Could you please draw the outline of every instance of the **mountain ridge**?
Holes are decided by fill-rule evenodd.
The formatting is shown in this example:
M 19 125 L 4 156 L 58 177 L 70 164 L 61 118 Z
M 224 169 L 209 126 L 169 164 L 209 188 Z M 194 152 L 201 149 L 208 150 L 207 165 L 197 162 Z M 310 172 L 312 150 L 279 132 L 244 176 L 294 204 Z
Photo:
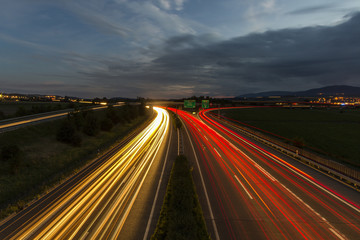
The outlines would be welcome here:
M 237 96 L 236 98 L 255 98 L 259 97 L 280 96 L 282 97 L 287 96 L 305 97 L 328 96 L 337 96 L 356 97 L 360 97 L 360 87 L 357 87 L 345 85 L 331 85 L 333 86 L 328 86 L 324 87 L 311 89 L 303 91 L 271 91 L 245 94 Z

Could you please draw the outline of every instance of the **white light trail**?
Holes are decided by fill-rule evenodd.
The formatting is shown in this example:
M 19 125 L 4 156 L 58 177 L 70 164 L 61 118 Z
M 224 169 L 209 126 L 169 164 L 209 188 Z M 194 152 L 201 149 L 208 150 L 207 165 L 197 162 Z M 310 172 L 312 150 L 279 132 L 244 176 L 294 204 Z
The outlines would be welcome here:
M 102 165 L 57 200 L 40 214 L 33 218 L 25 225 L 19 227 L 18 232 L 12 239 L 114 239 L 118 236 L 145 179 L 157 155 L 161 145 L 166 142 L 169 129 L 169 114 L 163 109 L 153 107 L 157 113 L 157 117 L 139 134 L 117 153 Z

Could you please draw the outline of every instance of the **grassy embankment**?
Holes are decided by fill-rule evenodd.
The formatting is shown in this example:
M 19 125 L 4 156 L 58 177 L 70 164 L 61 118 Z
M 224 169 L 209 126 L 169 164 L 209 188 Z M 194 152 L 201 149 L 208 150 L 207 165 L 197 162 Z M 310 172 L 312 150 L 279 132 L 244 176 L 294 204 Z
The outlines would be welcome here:
M 125 118 L 126 111 L 122 111 L 123 116 L 119 113 L 118 122 L 105 131 L 100 129 L 92 137 L 79 131 L 76 136 L 81 138 L 81 144 L 69 144 L 58 141 L 57 136 L 59 130 L 65 120 L 58 120 L 44 123 L 0 134 L 0 146 L 7 146 L 16 145 L 20 150 L 19 156 L 16 157 L 16 161 L 3 159 L 4 156 L 0 156 L 0 209 L 1 207 L 0 219 L 23 208 L 27 202 L 37 198 L 42 194 L 48 191 L 52 187 L 71 175 L 95 157 L 100 152 L 107 149 L 116 142 L 122 139 L 133 130 L 150 118 L 150 113 L 133 115 L 133 118 Z M 99 120 L 105 118 L 106 111 L 98 111 L 93 113 Z
M 281 136 L 291 140 L 299 141 L 303 143 L 305 148 L 309 148 L 318 152 L 348 163 L 356 166 L 360 166 L 360 140 L 359 136 L 360 130 L 360 109 L 298 109 L 276 108 L 247 108 L 249 109 L 225 110 L 221 110 L 225 116 L 259 128 Z
M 176 158 L 176 159 L 173 165 L 171 174 L 160 215 L 156 229 L 151 239 L 155 240 L 176 239 L 211 239 L 207 231 L 203 215 L 195 189 L 195 186 L 191 174 L 191 172 L 188 161 L 185 156 L 181 155 Z

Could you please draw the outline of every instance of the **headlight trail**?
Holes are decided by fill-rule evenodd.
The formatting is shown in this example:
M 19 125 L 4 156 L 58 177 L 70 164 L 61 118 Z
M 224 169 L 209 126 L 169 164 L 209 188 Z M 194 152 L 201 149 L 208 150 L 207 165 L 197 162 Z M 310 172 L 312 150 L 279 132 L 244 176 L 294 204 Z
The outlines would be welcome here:
M 252 141 L 247 140 L 235 131 L 208 117 L 203 111 L 199 113 L 201 120 L 183 111 L 177 110 L 178 114 L 186 125 L 197 148 L 197 154 L 202 161 L 202 167 L 207 179 L 207 183 L 212 192 L 213 205 L 217 206 L 217 225 L 223 238 L 236 239 L 240 236 L 244 239 L 351 239 L 360 236 L 360 211 L 358 203 L 352 202 L 324 185 L 309 174 L 288 162 L 283 155 L 272 152 L 261 147 Z
M 0 124 L 0 132 L 4 131 L 8 131 L 10 129 L 14 129 L 19 127 L 24 126 L 28 124 L 32 124 L 40 122 L 46 120 L 50 120 L 52 119 L 64 117 L 68 115 L 70 113 L 68 112 L 61 112 L 63 113 L 59 113 L 43 116 L 34 117 L 30 119 L 22 120 L 17 121 L 8 123 Z M 94 107 L 90 109 L 92 110 L 99 110 L 107 108 L 106 106 L 101 106 L 99 107 Z M 2 121 L 4 122 L 8 121 L 7 119 L 5 120 Z M 31 115 L 29 116 L 24 116 L 27 117 L 32 117 Z M 19 118 L 17 119 L 21 119 L 23 118 Z M 41 114 L 36 114 L 39 115 Z
M 167 135 L 169 128 L 169 115 L 164 109 L 153 107 L 157 114 L 156 118 L 147 127 L 107 161 L 56 200 L 46 209 L 45 209 L 18 228 L 16 232 L 8 239 L 116 239 L 121 230 L 128 215 L 161 145 L 167 140 Z

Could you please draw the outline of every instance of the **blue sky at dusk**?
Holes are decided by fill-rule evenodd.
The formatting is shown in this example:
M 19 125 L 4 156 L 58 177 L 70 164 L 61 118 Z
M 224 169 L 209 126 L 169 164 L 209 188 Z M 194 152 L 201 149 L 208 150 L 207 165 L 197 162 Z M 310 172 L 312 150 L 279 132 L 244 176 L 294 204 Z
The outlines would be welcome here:
M 360 87 L 360 0 L 149 0 L 0 0 L 0 92 L 52 94 L 86 97 L 126 97 L 175 98 L 195 95 L 224 96 L 236 96 L 244 93 L 278 90 L 304 90 L 323 86 L 344 84 Z

